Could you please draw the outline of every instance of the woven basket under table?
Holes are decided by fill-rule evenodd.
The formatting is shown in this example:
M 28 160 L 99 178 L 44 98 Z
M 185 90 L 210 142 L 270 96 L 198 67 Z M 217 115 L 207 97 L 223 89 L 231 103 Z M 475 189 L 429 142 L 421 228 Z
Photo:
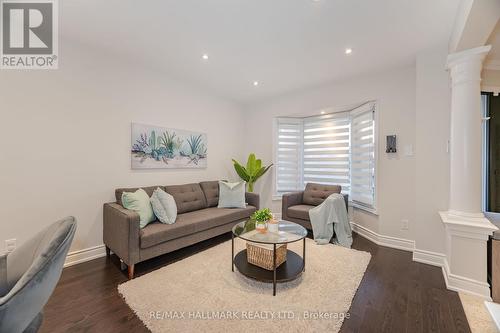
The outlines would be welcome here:
M 249 263 L 268 270 L 273 270 L 273 245 L 254 243 L 247 242 L 246 246 L 247 250 L 247 260 Z M 287 249 L 287 244 L 278 244 L 276 247 L 276 268 L 286 261 Z

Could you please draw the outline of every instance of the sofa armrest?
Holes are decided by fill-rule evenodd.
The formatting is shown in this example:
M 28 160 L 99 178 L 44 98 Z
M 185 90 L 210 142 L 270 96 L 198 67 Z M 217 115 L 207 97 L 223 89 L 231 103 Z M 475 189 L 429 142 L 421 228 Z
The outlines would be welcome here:
M 7 252 L 5 253 L 0 253 L 0 298 L 8 292 L 7 287 L 7 258 L 8 254 Z
M 116 203 L 105 203 L 103 209 L 103 240 L 105 245 L 110 249 L 128 265 L 132 265 L 140 261 L 139 260 L 140 218 L 137 212 L 125 209 L 120 205 Z
M 286 193 L 282 195 L 282 219 L 286 220 L 288 216 L 287 211 L 289 207 L 302 204 L 303 198 L 303 191 L 299 191 L 299 192 Z
M 248 204 L 253 206 L 257 208 L 257 211 L 260 207 L 260 198 L 259 194 L 248 192 L 246 192 L 245 195 L 245 199 Z

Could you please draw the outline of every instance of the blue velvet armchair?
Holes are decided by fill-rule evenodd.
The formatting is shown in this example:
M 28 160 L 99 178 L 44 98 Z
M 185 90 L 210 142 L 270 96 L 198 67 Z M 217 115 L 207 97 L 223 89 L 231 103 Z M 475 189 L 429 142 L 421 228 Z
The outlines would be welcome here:
M 26 333 L 37 332 L 43 320 L 42 311 L 54 289 L 60 277 L 66 257 L 76 230 L 76 220 L 72 217 L 68 217 L 51 225 L 23 244 L 8 254 L 0 254 L 0 333 Z

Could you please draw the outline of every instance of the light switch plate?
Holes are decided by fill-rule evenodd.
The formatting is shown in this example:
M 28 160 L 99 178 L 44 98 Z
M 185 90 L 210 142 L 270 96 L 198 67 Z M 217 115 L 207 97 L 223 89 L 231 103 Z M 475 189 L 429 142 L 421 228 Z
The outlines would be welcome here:
M 404 148 L 405 157 L 406 156 L 413 156 L 413 146 L 411 145 L 406 145 Z

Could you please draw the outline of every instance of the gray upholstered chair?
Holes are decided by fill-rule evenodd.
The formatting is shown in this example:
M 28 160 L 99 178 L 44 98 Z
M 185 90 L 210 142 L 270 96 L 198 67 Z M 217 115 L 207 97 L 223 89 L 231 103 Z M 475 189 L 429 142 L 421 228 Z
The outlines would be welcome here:
M 0 254 L 0 333 L 37 332 L 43 320 L 42 310 L 53 291 L 60 277 L 66 257 L 76 230 L 76 220 L 72 217 L 68 217 L 51 225 L 23 244 L 8 254 Z
M 309 210 L 321 204 L 329 196 L 334 193 L 341 193 L 341 186 L 337 185 L 329 185 L 313 183 L 307 183 L 304 191 L 289 193 L 282 195 L 282 219 L 285 220 L 297 223 L 303 226 L 307 229 L 312 230 L 312 228 L 309 217 Z M 348 208 L 348 195 L 344 194 L 346 209 Z

